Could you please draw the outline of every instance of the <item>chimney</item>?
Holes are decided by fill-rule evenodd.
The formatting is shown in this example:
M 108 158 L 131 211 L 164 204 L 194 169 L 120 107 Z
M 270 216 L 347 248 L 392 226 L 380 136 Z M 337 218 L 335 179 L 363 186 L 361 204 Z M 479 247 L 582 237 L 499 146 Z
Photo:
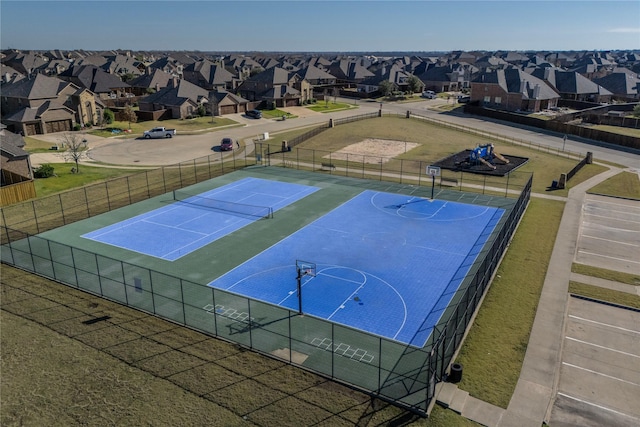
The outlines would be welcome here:
M 172 79 L 172 84 L 174 88 L 177 88 L 178 86 L 178 78 L 174 76 Z
M 540 87 L 537 83 L 534 87 L 533 92 L 533 97 L 534 99 L 538 99 L 540 94 Z
M 519 93 L 524 93 L 526 85 L 526 82 L 524 80 L 520 80 L 520 86 Z
M 551 72 L 551 68 L 550 67 L 546 67 L 544 70 L 544 80 L 548 80 Z

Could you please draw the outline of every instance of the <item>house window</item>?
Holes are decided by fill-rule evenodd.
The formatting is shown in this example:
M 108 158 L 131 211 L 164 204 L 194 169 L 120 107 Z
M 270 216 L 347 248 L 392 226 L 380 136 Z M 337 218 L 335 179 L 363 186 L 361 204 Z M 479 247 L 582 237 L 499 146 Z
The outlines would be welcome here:
M 495 100 L 495 104 L 501 104 L 501 97 L 495 97 L 494 102 Z
M 484 96 L 484 102 L 485 104 L 489 104 L 491 101 L 491 97 L 489 96 Z

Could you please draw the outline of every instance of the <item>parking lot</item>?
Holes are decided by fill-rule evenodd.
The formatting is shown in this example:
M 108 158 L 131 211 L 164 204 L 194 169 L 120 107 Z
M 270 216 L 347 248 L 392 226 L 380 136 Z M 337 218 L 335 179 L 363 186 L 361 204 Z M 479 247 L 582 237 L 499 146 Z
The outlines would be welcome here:
M 640 312 L 616 307 L 572 297 L 568 302 L 568 309 L 563 344 L 562 359 L 556 400 L 552 411 L 550 426 L 615 426 L 619 427 L 640 425 L 640 333 Z
M 613 198 L 587 194 L 584 201 L 582 215 L 582 224 L 576 250 L 575 261 L 579 263 L 631 274 L 639 274 L 640 270 L 640 211 L 640 205 L 637 201 Z

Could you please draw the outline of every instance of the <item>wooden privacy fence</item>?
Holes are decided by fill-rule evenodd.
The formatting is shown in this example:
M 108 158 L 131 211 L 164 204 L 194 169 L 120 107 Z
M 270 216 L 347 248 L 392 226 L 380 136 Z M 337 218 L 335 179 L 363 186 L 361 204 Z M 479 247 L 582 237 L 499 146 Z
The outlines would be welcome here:
M 0 188 L 0 206 L 5 206 L 31 199 L 36 197 L 36 194 L 34 182 L 30 180 L 10 185 L 4 186 Z

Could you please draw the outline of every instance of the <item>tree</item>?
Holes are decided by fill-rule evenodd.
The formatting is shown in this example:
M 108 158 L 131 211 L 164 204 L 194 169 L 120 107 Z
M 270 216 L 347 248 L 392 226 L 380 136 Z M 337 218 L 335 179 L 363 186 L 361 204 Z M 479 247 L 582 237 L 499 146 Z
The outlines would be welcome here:
M 413 75 L 409 77 L 408 84 L 408 88 L 411 93 L 417 93 L 422 91 L 423 84 L 421 80 L 417 77 Z
M 636 117 L 640 118 L 640 103 L 636 105 L 633 110 L 633 116 Z
M 113 111 L 107 108 L 106 108 L 103 113 L 103 117 L 104 123 L 109 124 L 113 123 L 115 119 L 115 115 Z
M 379 83 L 378 89 L 382 96 L 387 96 L 392 93 L 395 88 L 395 85 L 391 82 L 387 80 L 384 80 Z
M 128 121 L 129 123 L 129 129 L 131 129 L 131 123 L 136 123 L 137 121 L 137 116 L 133 108 L 130 104 L 127 103 L 122 113 L 124 119 Z
M 84 157 L 86 157 L 87 140 L 83 138 L 82 139 L 80 134 L 68 132 L 64 132 L 61 137 L 60 140 L 62 147 L 67 149 L 63 153 L 63 159 L 75 162 L 75 168 L 72 169 L 72 173 L 79 173 L 79 160 Z

